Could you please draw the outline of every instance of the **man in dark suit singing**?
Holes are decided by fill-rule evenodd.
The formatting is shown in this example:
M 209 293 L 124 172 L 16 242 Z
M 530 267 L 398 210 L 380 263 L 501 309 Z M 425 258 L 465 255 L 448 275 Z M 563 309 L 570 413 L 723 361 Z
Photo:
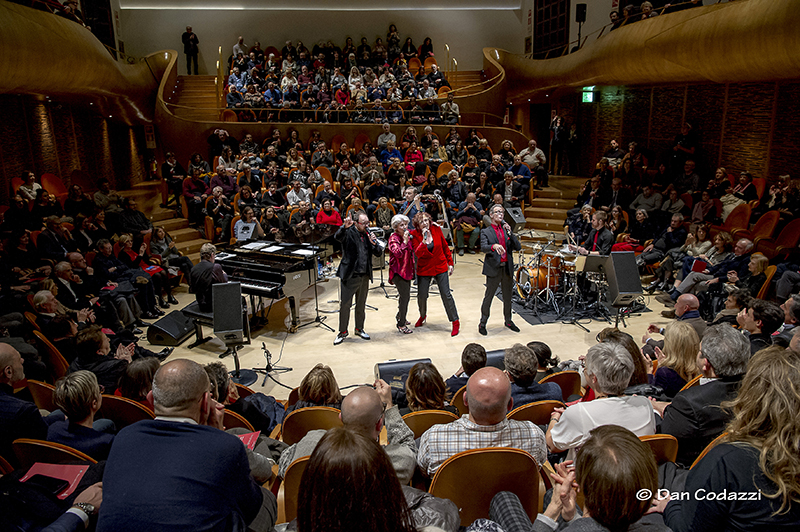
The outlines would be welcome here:
M 372 276 L 372 255 L 380 256 L 382 250 L 379 246 L 376 237 L 367 230 L 369 223 L 368 215 L 363 210 L 353 211 L 351 216 L 345 218 L 344 223 L 335 234 L 334 238 L 342 244 L 342 257 L 337 274 L 340 279 L 341 287 L 339 322 L 339 332 L 334 341 L 334 345 L 340 345 L 348 334 L 347 330 L 350 316 L 350 309 L 354 295 L 356 299 L 355 312 L 355 335 L 369 341 L 370 337 L 364 330 L 365 309 L 369 286 Z
M 513 258 L 513 252 L 522 249 L 517 237 L 513 234 L 509 225 L 503 221 L 505 210 L 502 205 L 494 204 L 488 212 L 492 224 L 480 231 L 481 251 L 486 253 L 482 272 L 486 277 L 486 289 L 481 308 L 481 318 L 478 330 L 481 335 L 487 335 L 486 323 L 489 317 L 491 304 L 498 286 L 501 285 L 505 326 L 515 332 L 520 330 L 513 322 L 511 318 L 511 306 L 514 269 Z
M 123 429 L 115 438 L 103 474 L 103 502 L 97 526 L 97 532 L 129 530 L 212 531 L 250 530 L 271 531 L 277 517 L 277 504 L 274 494 L 258 485 L 251 475 L 245 447 L 238 438 L 222 430 L 223 408 L 211 398 L 209 379 L 203 367 L 193 361 L 178 359 L 161 366 L 155 375 L 152 393 L 157 419 L 138 422 Z

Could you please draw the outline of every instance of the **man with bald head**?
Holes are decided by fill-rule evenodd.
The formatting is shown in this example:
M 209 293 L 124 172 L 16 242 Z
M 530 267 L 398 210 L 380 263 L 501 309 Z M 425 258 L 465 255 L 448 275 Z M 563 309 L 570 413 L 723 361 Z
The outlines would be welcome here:
M 342 401 L 340 417 L 344 426 L 349 429 L 361 433 L 370 438 L 378 440 L 383 427 L 386 426 L 388 445 L 383 447 L 393 466 L 402 485 L 407 484 L 413 475 L 416 464 L 416 449 L 413 433 L 404 422 L 397 406 L 392 404 L 391 389 L 385 381 L 379 380 L 374 383 L 374 388 L 366 386 L 359 387 L 350 392 Z M 309 431 L 299 442 L 286 449 L 282 454 L 279 461 L 279 476 L 283 477 L 291 462 L 302 457 L 311 455 L 317 444 L 327 431 L 325 429 Z
M 15 397 L 13 391 L 16 384 L 22 382 L 25 378 L 25 373 L 23 367 L 23 360 L 19 352 L 10 345 L 0 342 L 0 455 L 16 465 L 15 457 L 11 445 L 14 440 L 21 438 L 46 439 L 48 429 L 35 404 Z
M 276 499 L 270 492 L 261 488 L 252 478 L 245 449 L 240 440 L 222 430 L 222 406 L 214 401 L 210 393 L 210 381 L 202 366 L 190 360 L 178 359 L 165 364 L 157 371 L 150 394 L 155 406 L 156 419 L 149 421 L 142 421 L 124 428 L 116 437 L 105 468 L 103 481 L 104 501 L 97 527 L 98 532 L 124 530 L 271 530 L 277 515 Z
M 417 463 L 424 473 L 432 477 L 441 464 L 451 456 L 466 450 L 488 447 L 511 447 L 527 451 L 533 456 L 538 464 L 543 464 L 547 457 L 547 449 L 544 434 L 540 428 L 531 422 L 506 419 L 506 415 L 513 407 L 513 400 L 511 396 L 511 384 L 506 374 L 497 368 L 491 366 L 482 368 L 473 373 L 468 382 L 464 400 L 469 409 L 469 414 L 452 423 L 433 426 L 420 437 L 419 450 L 417 456 Z
M 669 318 L 675 318 L 679 321 L 684 321 L 693 327 L 697 333 L 698 338 L 702 338 L 707 326 L 706 322 L 700 316 L 699 310 L 700 304 L 699 299 L 693 294 L 682 294 L 676 301 L 674 309 L 662 311 L 662 316 Z M 643 338 L 644 345 L 642 348 L 643 353 L 650 356 L 654 356 L 656 347 L 663 350 L 664 346 L 664 340 L 655 340 L 649 336 L 654 333 L 664 334 L 664 327 L 651 323 Z

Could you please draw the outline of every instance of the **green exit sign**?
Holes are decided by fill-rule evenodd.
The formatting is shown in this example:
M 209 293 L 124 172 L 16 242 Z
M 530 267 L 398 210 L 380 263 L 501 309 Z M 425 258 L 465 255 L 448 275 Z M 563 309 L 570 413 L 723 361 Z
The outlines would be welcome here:
M 582 103 L 592 103 L 594 100 L 594 90 L 595 86 L 588 86 L 583 88 L 582 97 Z

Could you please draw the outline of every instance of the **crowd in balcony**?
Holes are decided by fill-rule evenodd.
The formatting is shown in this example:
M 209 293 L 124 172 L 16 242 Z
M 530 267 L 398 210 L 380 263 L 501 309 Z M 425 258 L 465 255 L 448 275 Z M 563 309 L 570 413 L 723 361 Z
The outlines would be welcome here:
M 378 37 L 372 47 L 364 37 L 356 48 L 351 38 L 347 38 L 343 49 L 329 42 L 316 44 L 311 51 L 301 42 L 288 41 L 279 53 L 276 49 L 263 50 L 258 42 L 249 48 L 241 38 L 233 48 L 225 91 L 227 107 L 236 110 L 248 109 L 257 111 L 237 113 L 241 120 L 338 123 L 343 122 L 368 123 L 407 123 L 456 124 L 459 120 L 459 107 L 450 94 L 442 104 L 436 101 L 452 88 L 434 57 L 432 41 L 428 37 L 417 49 L 410 36 L 401 47 L 398 31 L 393 24 L 388 30 L 386 44 Z

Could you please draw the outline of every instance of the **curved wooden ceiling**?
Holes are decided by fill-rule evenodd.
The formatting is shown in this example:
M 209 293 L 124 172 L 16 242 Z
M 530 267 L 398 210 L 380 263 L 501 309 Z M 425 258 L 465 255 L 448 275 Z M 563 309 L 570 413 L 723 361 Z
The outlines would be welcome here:
M 628 25 L 606 34 L 578 51 L 563 57 L 546 60 L 533 60 L 498 49 L 484 49 L 487 58 L 500 64 L 506 71 L 508 82 L 508 99 L 515 103 L 524 98 L 536 98 L 563 88 L 596 85 L 631 85 L 710 82 L 720 83 L 755 82 L 800 79 L 800 0 L 741 0 L 722 4 L 716 4 L 660 16 Z

